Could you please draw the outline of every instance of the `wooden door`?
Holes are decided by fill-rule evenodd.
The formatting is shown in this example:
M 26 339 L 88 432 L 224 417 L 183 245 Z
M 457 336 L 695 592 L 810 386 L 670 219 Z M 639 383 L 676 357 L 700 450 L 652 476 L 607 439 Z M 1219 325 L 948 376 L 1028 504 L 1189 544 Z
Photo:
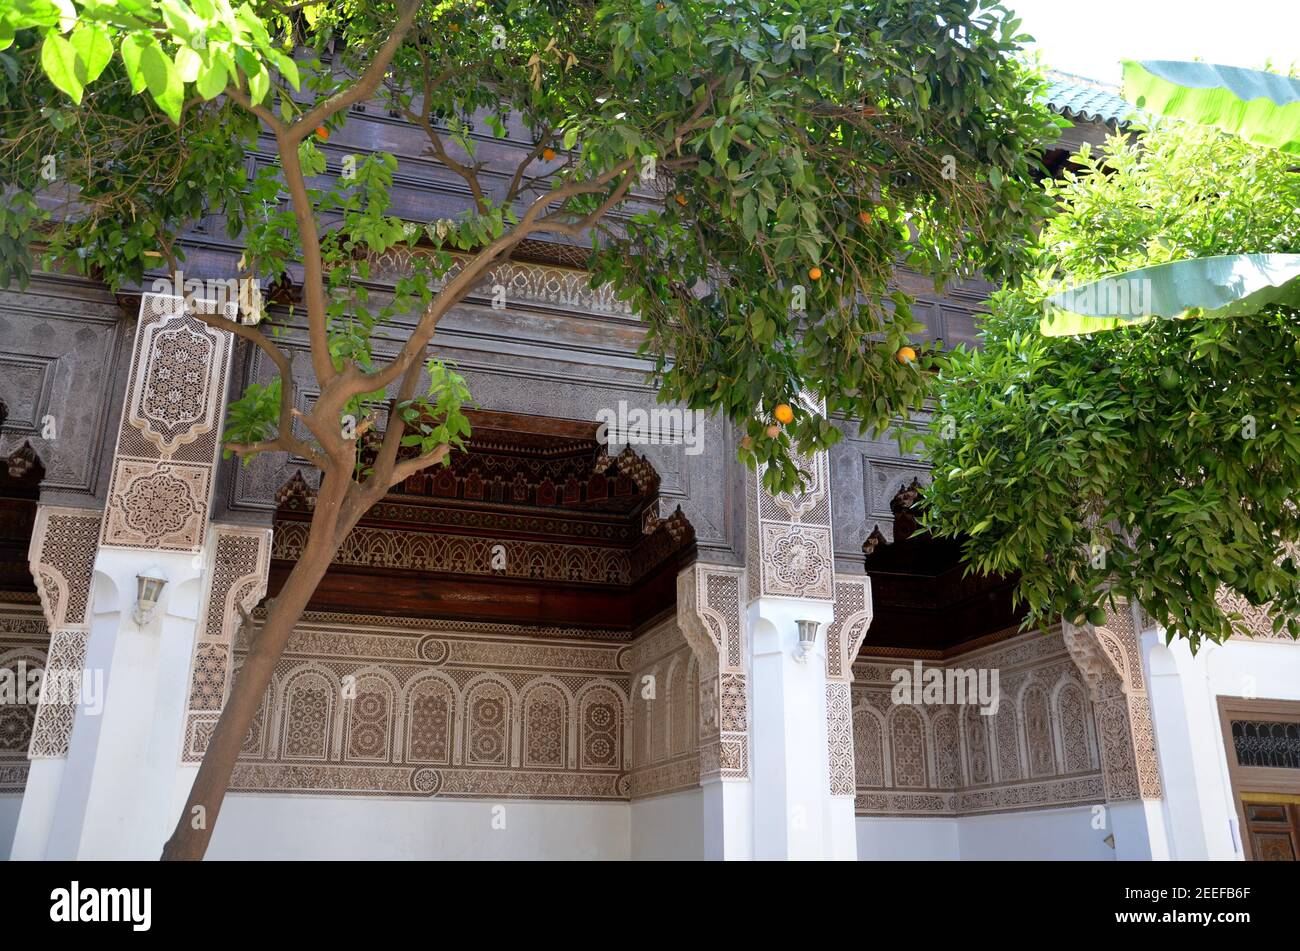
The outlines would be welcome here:
M 1248 855 L 1255 861 L 1295 861 L 1300 859 L 1300 797 L 1289 797 L 1296 801 L 1276 801 L 1284 797 L 1269 796 L 1267 801 L 1252 800 L 1248 793 L 1243 795 L 1242 806 L 1249 845 Z

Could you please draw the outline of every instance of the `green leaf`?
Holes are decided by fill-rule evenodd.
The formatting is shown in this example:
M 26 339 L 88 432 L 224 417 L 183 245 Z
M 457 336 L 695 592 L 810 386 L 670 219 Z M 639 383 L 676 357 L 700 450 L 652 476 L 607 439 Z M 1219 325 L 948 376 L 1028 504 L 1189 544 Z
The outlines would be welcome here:
M 52 83 L 71 98 L 77 105 L 81 103 L 84 86 L 78 75 L 77 67 L 78 63 L 77 54 L 71 43 L 57 32 L 51 31 L 46 34 L 42 47 L 41 56 L 42 68 Z
M 292 57 L 272 48 L 269 53 L 277 68 L 294 90 L 298 90 L 300 86 L 300 76 L 297 64 Z
M 1143 110 L 1213 126 L 1242 137 L 1251 142 L 1293 154 L 1300 154 L 1300 80 L 1264 71 L 1189 61 L 1138 61 L 1126 60 L 1123 69 L 1123 89 L 1125 98 Z
M 86 85 L 92 82 L 100 75 L 112 58 L 113 46 L 108 30 L 100 24 L 88 20 L 76 27 L 68 39 L 75 51 L 83 69 L 83 80 Z
M 208 55 L 202 63 L 197 79 L 196 87 L 201 96 L 206 100 L 210 100 L 221 94 L 225 89 L 227 81 L 227 73 L 220 60 L 214 56 Z
M 152 41 L 142 49 L 140 64 L 147 87 L 159 106 L 175 123 L 179 124 L 180 114 L 183 98 L 183 86 L 176 68 L 171 58 L 167 56 L 158 43 Z
M 175 63 L 179 78 L 184 84 L 196 81 L 203 66 L 203 61 L 199 54 L 189 47 L 181 47 L 176 50 Z
M 122 57 L 131 85 L 133 93 L 138 93 L 146 87 L 146 80 L 141 64 L 143 51 L 146 44 L 150 41 L 146 34 L 129 34 L 122 39 L 120 50 Z
M 1072 336 L 1143 323 L 1154 318 L 1174 319 L 1235 317 L 1257 313 L 1267 306 L 1300 304 L 1300 254 L 1243 254 L 1190 259 L 1142 268 L 1090 282 L 1049 297 L 1039 329 L 1047 336 Z

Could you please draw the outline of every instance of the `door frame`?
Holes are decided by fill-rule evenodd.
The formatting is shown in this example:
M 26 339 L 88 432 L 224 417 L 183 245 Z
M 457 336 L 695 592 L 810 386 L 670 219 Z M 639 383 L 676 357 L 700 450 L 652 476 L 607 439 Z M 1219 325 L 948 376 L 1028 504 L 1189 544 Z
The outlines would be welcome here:
M 1239 765 L 1231 730 L 1232 719 L 1269 720 L 1300 723 L 1300 701 L 1272 700 L 1259 700 L 1220 695 L 1216 698 L 1234 808 L 1238 821 L 1243 852 L 1247 860 L 1254 860 L 1243 801 L 1253 793 L 1264 794 L 1300 796 L 1300 770 L 1275 767 L 1251 767 Z

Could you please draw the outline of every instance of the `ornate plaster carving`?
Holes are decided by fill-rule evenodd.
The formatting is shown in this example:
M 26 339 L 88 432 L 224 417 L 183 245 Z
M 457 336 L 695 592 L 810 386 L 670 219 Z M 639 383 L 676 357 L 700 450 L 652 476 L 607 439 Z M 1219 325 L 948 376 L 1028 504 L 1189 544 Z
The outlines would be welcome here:
M 1085 678 L 1095 710 L 1107 800 L 1114 801 L 1161 798 L 1162 792 L 1149 699 L 1144 678 L 1135 620 L 1130 606 L 1122 605 L 1119 610 L 1108 610 L 1106 626 L 1063 624 L 1062 633 L 1071 657 Z
M 826 635 L 826 702 L 829 779 L 832 796 L 853 796 L 855 792 L 851 682 L 853 678 L 852 665 L 866 637 L 872 616 L 870 579 L 866 576 L 841 574 L 835 577 L 835 619 L 828 627 Z
M 807 481 L 801 491 L 774 496 L 764 490 L 762 479 L 765 467 L 761 465 L 748 481 L 747 498 L 747 559 L 749 599 L 774 596 L 833 601 L 835 596 L 835 581 L 831 513 L 829 453 L 819 452 L 800 462 Z M 806 394 L 803 401 L 809 411 L 819 411 L 818 405 Z
M 1099 803 L 1107 798 L 1099 751 L 1100 733 L 1082 676 L 1060 636 L 1035 631 L 971 650 L 951 658 L 923 662 L 923 669 L 997 669 L 999 673 L 999 708 L 995 715 L 983 716 L 976 704 L 894 704 L 892 672 L 913 662 L 868 655 L 855 662 L 852 689 L 856 810 L 859 815 L 962 815 Z
M 149 294 L 142 297 L 124 411 L 119 431 L 107 506 L 101 533 L 101 544 L 131 548 L 196 552 L 204 546 L 219 439 L 219 428 L 232 344 L 231 335 L 211 328 L 184 309 L 181 298 Z
M 607 286 L 594 290 L 590 286 L 590 274 L 584 270 L 518 261 L 504 261 L 492 267 L 478 286 L 481 293 L 491 294 L 493 286 L 504 286 L 507 301 L 520 301 L 634 318 L 630 304 L 619 299 L 612 288 Z M 421 250 L 402 247 L 393 249 L 373 259 L 376 278 L 409 272 L 410 256 L 429 253 Z M 455 254 L 451 269 L 443 280 L 451 280 L 459 273 L 470 256 Z
M 743 573 L 740 569 L 696 563 L 678 574 L 678 623 L 698 662 L 699 693 L 698 698 L 700 781 L 749 779 L 748 690 L 744 624 L 740 609 Z
M 32 673 L 45 668 L 50 637 L 45 620 L 34 606 L 0 605 L 0 669 L 19 686 L 30 685 Z M 38 703 L 7 702 L 0 705 L 0 793 L 23 792 L 29 770 L 28 753 L 38 711 Z
M 75 698 L 79 693 L 89 627 L 90 589 L 102 514 L 91 510 L 42 506 L 38 510 L 29 553 L 29 560 L 50 634 L 45 677 L 48 682 L 62 684 L 62 689 L 42 699 L 36 712 L 29 755 L 31 759 L 66 757 L 76 708 Z
M 292 635 L 246 741 L 230 788 L 250 792 L 462 798 L 626 799 L 629 794 L 626 719 L 628 700 L 627 645 L 538 639 L 524 626 L 410 624 L 402 620 L 348 619 L 335 615 L 308 615 Z M 201 710 L 189 723 L 186 754 L 200 757 L 218 714 Z M 248 645 L 236 631 L 235 664 L 240 664 Z
M 190 746 L 188 740 L 200 734 L 199 723 L 205 722 L 209 731 L 229 692 L 232 652 L 236 634 L 245 612 L 250 612 L 265 594 L 270 560 L 271 530 L 267 529 L 214 525 L 215 542 L 210 580 L 204 592 L 191 668 L 190 696 L 186 718 L 186 745 L 182 752 L 182 761 L 197 762 L 203 752 Z

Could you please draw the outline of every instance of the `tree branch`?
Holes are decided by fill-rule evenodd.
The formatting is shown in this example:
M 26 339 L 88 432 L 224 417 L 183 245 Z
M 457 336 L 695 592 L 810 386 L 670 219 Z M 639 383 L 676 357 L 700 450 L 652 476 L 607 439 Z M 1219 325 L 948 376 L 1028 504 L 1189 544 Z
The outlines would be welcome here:
M 400 12 L 397 23 L 361 76 L 347 87 L 301 115 L 287 130 L 287 139 L 295 146 L 331 117 L 343 110 L 374 95 L 395 55 L 413 25 L 420 6 L 419 0 L 397 0 L 396 4 Z

